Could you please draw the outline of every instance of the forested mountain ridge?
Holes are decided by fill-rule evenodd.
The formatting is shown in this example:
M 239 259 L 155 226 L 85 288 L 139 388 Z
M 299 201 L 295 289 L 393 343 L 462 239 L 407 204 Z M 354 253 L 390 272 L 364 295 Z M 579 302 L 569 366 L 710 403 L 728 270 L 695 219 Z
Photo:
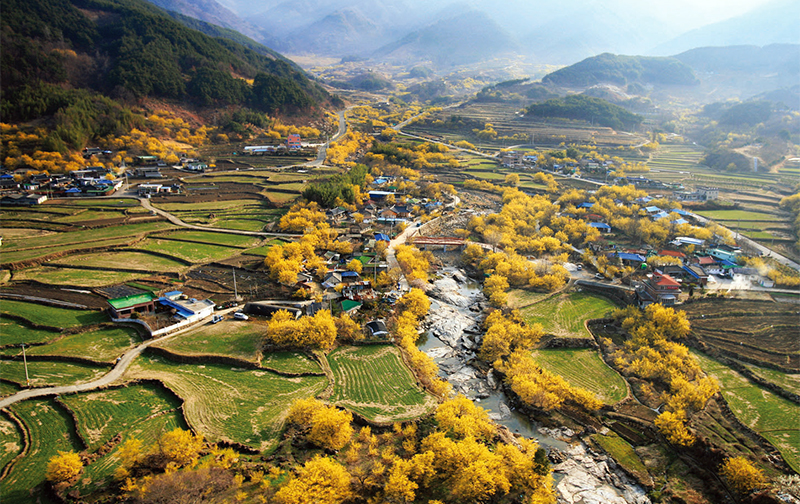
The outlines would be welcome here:
M 603 83 L 609 83 L 623 86 L 632 83 L 669 85 L 697 85 L 699 81 L 690 67 L 684 63 L 674 58 L 634 56 L 627 56 L 606 53 L 593 57 L 587 58 L 579 62 L 546 75 L 542 80 L 544 83 L 567 87 L 587 87 Z
M 55 84 L 62 89 L 82 89 L 128 100 L 149 97 L 190 101 L 200 105 L 241 105 L 265 112 L 289 114 L 309 109 L 329 99 L 327 93 L 294 65 L 278 55 L 264 55 L 230 40 L 211 37 L 181 25 L 157 7 L 140 0 L 9 0 L 3 3 L 2 36 L 3 120 L 28 120 L 55 110 L 41 103 L 49 100 L 51 93 L 43 88 Z

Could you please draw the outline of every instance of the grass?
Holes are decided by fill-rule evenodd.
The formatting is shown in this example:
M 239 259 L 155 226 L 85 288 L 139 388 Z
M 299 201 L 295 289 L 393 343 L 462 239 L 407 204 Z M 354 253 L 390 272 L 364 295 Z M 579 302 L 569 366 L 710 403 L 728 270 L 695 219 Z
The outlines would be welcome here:
M 18 345 L 21 343 L 41 343 L 49 341 L 58 337 L 61 333 L 33 328 L 9 317 L 0 315 L 0 345 Z M 0 307 L 2 306 L 2 302 L 0 302 Z
M 276 239 L 268 241 L 265 245 L 247 250 L 246 253 L 256 255 L 266 256 L 270 248 L 276 245 L 282 245 L 286 243 L 284 240 Z
M 153 238 L 149 238 L 138 247 L 144 250 L 160 252 L 196 264 L 221 260 L 236 254 L 239 250 L 225 246 L 194 242 L 185 242 L 165 239 Z
M 612 301 L 605 297 L 586 293 L 575 292 L 556 295 L 522 309 L 522 314 L 528 324 L 540 323 L 546 333 L 561 337 L 582 338 L 591 338 L 591 335 L 584 325 L 585 320 L 603 317 L 617 306 Z
M 5 382 L 0 382 L 0 397 L 6 397 L 12 395 L 22 389 L 17 385 Z
M 103 312 L 62 308 L 21 301 L 2 299 L 0 303 L 0 313 L 16 315 L 36 324 L 53 327 L 62 327 L 66 328 L 99 323 L 108 321 L 107 315 Z
M 152 417 L 174 411 L 180 408 L 181 402 L 177 397 L 160 387 L 149 385 L 131 385 L 119 388 L 66 396 L 62 398 L 63 402 L 75 413 L 78 431 L 91 451 L 95 450 L 119 433 L 124 433 Z M 181 425 L 173 419 L 174 428 Z
M 22 435 L 17 426 L 3 415 L 0 415 L 0 470 L 6 466 L 12 459 L 20 453 L 23 447 L 23 440 Z
M 60 451 L 79 451 L 80 445 L 74 433 L 74 427 L 67 414 L 51 400 L 29 400 L 10 406 L 14 413 L 22 420 L 30 434 L 30 446 L 25 456 L 16 462 L 7 476 L 0 483 L 0 493 L 4 504 L 27 504 L 33 502 L 51 502 L 43 493 L 42 486 L 48 461 Z
M 721 393 L 738 419 L 764 437 L 778 449 L 794 471 L 800 470 L 800 430 L 797 419 L 800 418 L 800 407 L 752 383 L 736 371 L 700 353 L 692 352 L 705 372 L 720 382 Z
M 99 238 L 95 241 L 85 242 L 59 246 L 30 249 L 23 249 L 15 251 L 4 252 L 1 260 L 5 263 L 12 263 L 16 262 L 36 259 L 53 254 L 59 254 L 67 252 L 78 251 L 93 248 L 111 247 L 115 246 L 126 245 L 132 242 L 132 237 L 126 237 L 122 238 L 114 238 L 105 240 Z
M 131 251 L 121 251 L 119 252 L 107 252 L 78 255 L 58 260 L 51 263 L 57 265 L 65 265 L 80 266 L 90 268 L 108 268 L 123 267 L 128 270 L 140 270 L 144 272 L 162 272 L 179 271 L 186 268 L 185 264 L 174 260 L 145 252 Z
M 625 398 L 627 394 L 627 388 L 624 380 L 620 375 L 605 364 L 595 350 L 587 349 L 540 349 L 533 353 L 534 360 L 544 369 L 559 375 L 568 381 L 571 385 L 583 388 L 593 393 L 606 404 L 614 404 Z
M 229 440 L 239 442 L 261 450 L 267 449 L 275 444 L 290 404 L 296 399 L 314 396 L 325 387 L 326 379 L 322 377 L 285 378 L 268 371 L 246 370 L 211 364 L 206 365 L 186 366 L 146 354 L 137 359 L 127 371 L 126 376 L 132 378 L 158 379 L 185 400 L 183 411 L 188 424 L 212 441 Z
M 151 222 L 108 227 L 99 229 L 91 229 L 60 233 L 43 237 L 32 237 L 19 244 L 10 244 L 8 249 L 12 250 L 24 248 L 45 247 L 73 244 L 85 244 L 92 247 L 94 242 L 138 235 L 171 228 L 172 224 L 164 222 Z M 8 258 L 3 260 L 8 263 Z
M 615 433 L 611 432 L 608 435 L 596 434 L 591 435 L 591 439 L 606 451 L 618 463 L 630 473 L 642 475 L 647 475 L 648 471 L 641 459 L 630 444 Z
M 240 248 L 248 248 L 257 245 L 261 240 L 255 237 L 225 233 L 200 231 L 180 231 L 163 235 L 159 235 L 158 238 L 163 238 L 168 239 L 172 238 L 181 240 L 212 244 Z
M 279 192 L 269 191 L 265 191 L 261 193 L 265 196 L 272 202 L 276 204 L 282 205 L 294 200 L 298 198 L 300 194 L 290 193 Z
M 327 356 L 334 375 L 334 388 L 331 401 L 377 422 L 392 422 L 416 418 L 425 414 L 433 408 L 435 402 L 416 383 L 412 374 L 402 362 L 397 349 L 391 346 L 379 346 L 347 347 L 337 349 Z
M 149 276 L 150 272 L 144 270 L 140 273 L 128 272 L 117 272 L 103 271 L 99 273 L 91 273 L 81 269 L 62 268 L 46 266 L 15 271 L 14 280 L 35 280 L 46 284 L 57 285 L 66 285 L 78 287 L 100 287 L 122 283 Z
M 292 373 L 319 373 L 322 371 L 318 363 L 299 353 L 285 351 L 270 353 L 263 356 L 261 362 L 262 367 L 273 369 L 279 372 Z
M 109 370 L 105 367 L 96 367 L 78 363 L 41 361 L 28 360 L 27 365 L 31 386 L 38 387 L 69 385 L 88 382 L 100 377 Z M 22 386 L 26 384 L 24 361 L 20 360 L 0 360 L 0 374 L 4 379 Z
M 719 221 L 735 221 L 739 220 L 754 221 L 764 220 L 773 222 L 779 219 L 776 215 L 767 213 L 744 210 L 701 210 L 696 212 L 697 213 L 705 217 Z
M 110 327 L 67 336 L 53 343 L 45 345 L 32 347 L 26 352 L 30 355 L 58 355 L 89 358 L 96 361 L 107 362 L 112 362 L 127 350 L 141 342 L 141 338 L 135 329 L 128 327 Z
M 239 219 L 222 219 L 214 222 L 213 227 L 232 229 L 256 232 L 261 232 L 266 224 L 273 219 L 264 220 L 245 218 L 241 218 Z
M 788 391 L 796 394 L 800 394 L 800 374 L 791 374 L 764 367 L 757 366 L 750 364 L 743 364 L 756 375 L 779 386 Z
M 156 345 L 181 354 L 208 354 L 230 356 L 256 362 L 258 358 L 257 348 L 265 332 L 265 326 L 256 323 L 231 320 L 226 320 L 216 324 L 204 326 L 198 330 L 181 334 L 163 343 Z
M 548 296 L 548 294 L 534 292 L 522 289 L 513 289 L 508 292 L 508 299 L 507 303 L 510 308 L 519 309 L 530 305 L 540 301 Z

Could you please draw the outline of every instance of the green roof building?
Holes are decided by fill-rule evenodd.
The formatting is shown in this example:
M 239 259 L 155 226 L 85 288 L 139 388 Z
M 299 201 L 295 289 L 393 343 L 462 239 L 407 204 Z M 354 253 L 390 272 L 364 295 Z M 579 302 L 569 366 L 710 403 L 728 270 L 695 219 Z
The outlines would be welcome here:
M 112 318 L 116 319 L 125 318 L 130 318 L 134 312 L 143 313 L 151 313 L 155 312 L 155 301 L 157 298 L 152 292 L 142 292 L 118 298 L 110 299 L 107 301 L 111 308 L 109 308 Z

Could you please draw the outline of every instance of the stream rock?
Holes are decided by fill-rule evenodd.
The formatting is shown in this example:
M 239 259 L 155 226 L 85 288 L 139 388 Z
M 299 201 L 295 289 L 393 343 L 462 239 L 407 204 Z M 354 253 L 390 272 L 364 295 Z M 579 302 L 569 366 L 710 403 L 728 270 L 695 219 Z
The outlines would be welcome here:
M 553 466 L 554 474 L 563 475 L 555 488 L 558 493 L 559 501 L 571 504 L 650 504 L 650 500 L 643 489 L 629 479 L 627 475 L 616 469 L 616 464 L 607 457 L 598 455 L 590 452 L 583 443 L 578 443 L 561 452 L 567 459 Z

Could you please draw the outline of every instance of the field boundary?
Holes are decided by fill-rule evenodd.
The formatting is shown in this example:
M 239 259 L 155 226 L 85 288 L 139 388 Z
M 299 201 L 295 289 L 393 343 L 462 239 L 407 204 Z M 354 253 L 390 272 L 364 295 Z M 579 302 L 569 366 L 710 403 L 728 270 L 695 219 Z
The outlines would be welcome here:
M 0 408 L 0 413 L 4 414 L 19 430 L 22 435 L 22 448 L 19 454 L 9 461 L 2 469 L 0 473 L 0 481 L 4 480 L 8 475 L 16 464 L 20 459 L 26 457 L 30 450 L 31 442 L 31 434 L 26 424 L 9 408 Z

